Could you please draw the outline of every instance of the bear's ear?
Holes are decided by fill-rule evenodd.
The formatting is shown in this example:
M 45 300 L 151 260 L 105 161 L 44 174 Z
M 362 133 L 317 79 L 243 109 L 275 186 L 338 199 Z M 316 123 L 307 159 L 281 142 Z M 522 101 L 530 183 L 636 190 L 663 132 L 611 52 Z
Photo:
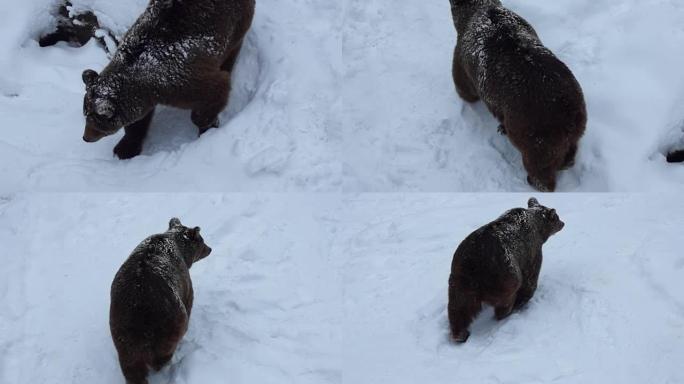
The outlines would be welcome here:
M 95 80 L 97 79 L 98 75 L 94 70 L 88 69 L 84 71 L 83 70 L 82 77 L 83 83 L 87 86 L 88 86 L 92 85 Z
M 194 227 L 191 233 L 193 239 L 198 240 L 200 237 L 200 227 Z
M 528 208 L 531 208 L 540 206 L 540 205 L 536 198 L 533 197 L 528 200 Z
M 108 118 L 112 118 L 114 115 L 115 107 L 111 100 L 104 99 L 95 99 L 95 114 Z
M 179 219 L 174 217 L 175 218 L 171 218 L 169 222 L 169 229 L 172 229 L 178 226 L 181 226 L 181 223 Z

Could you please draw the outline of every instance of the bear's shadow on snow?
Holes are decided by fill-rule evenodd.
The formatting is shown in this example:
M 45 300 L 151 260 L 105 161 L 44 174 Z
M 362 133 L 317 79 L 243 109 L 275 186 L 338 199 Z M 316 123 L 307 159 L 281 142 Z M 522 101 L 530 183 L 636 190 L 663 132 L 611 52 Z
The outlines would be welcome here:
M 231 77 L 231 90 L 228 105 L 219 116 L 219 125 L 218 130 L 228 129 L 230 121 L 249 105 L 257 92 L 260 68 L 257 40 L 251 30 L 247 35 Z M 192 123 L 190 116 L 191 112 L 164 106 L 158 106 L 151 124 L 147 139 L 143 147 L 142 155 L 152 155 L 159 152 L 172 152 L 180 149 L 183 145 L 199 139 L 197 127 Z M 204 135 L 211 135 L 215 129 L 211 129 Z

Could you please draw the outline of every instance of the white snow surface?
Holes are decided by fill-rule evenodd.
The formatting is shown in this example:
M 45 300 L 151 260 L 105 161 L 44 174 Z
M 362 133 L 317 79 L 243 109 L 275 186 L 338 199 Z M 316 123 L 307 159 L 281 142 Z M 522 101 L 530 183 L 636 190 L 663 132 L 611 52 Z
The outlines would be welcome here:
M 161 107 L 155 117 L 142 156 L 130 161 L 120 161 L 113 157 L 112 150 L 124 131 L 89 146 L 81 140 L 84 124 L 82 109 L 84 89 L 80 74 L 88 67 L 99 72 L 108 62 L 105 52 L 92 40 L 83 48 L 74 48 L 64 43 L 41 49 L 36 40 L 52 23 L 49 14 L 55 2 L 46 0 L 29 0 L 13 6 L 18 11 L 0 16 L 0 152 L 0 170 L 3 176 L 3 190 L 18 191 L 230 191 L 255 190 L 278 191 L 301 190 L 313 191 L 341 189 L 342 167 L 335 145 L 330 144 L 340 133 L 339 120 L 336 116 L 341 65 L 339 5 L 304 0 L 280 1 L 258 1 L 255 18 L 234 71 L 230 104 L 220 117 L 221 127 L 199 137 L 188 112 Z M 141 0 L 74 0 L 75 10 L 94 10 L 102 25 L 120 37 L 144 9 L 146 2 Z
M 283 200 L 242 195 L 124 195 L 92 194 L 40 195 L 23 194 L 0 200 L 0 241 L 5 244 L 0 275 L 0 384 L 42 383 L 124 383 L 108 326 L 110 285 L 117 270 L 137 245 L 149 235 L 166 231 L 169 219 L 177 215 L 186 226 L 200 226 L 203 239 L 213 250 L 209 256 L 193 265 L 190 271 L 195 293 L 189 329 L 169 365 L 150 377 L 150 384 L 227 383 L 319 384 L 340 382 L 339 358 L 341 307 L 339 303 L 341 284 L 328 256 L 331 242 L 323 219 L 330 205 L 324 196 L 313 201 L 302 196 Z
M 491 308 L 482 312 L 471 328 L 472 334 L 465 345 L 450 343 L 446 316 L 447 284 L 453 251 L 468 234 L 512 207 L 524 207 L 529 195 L 508 194 L 464 195 L 416 194 L 372 195 L 293 195 L 21 194 L 0 198 L 0 241 L 4 247 L 0 283 L 0 383 L 123 383 L 108 327 L 109 287 L 116 271 L 134 247 L 148 235 L 164 231 L 170 217 L 179 216 L 185 225 L 199 225 L 212 254 L 191 268 L 196 299 L 188 330 L 169 366 L 150 376 L 150 383 L 305 383 L 395 384 L 500 383 L 682 383 L 684 351 L 684 264 L 680 238 L 684 215 L 679 196 L 580 194 L 538 196 L 541 204 L 555 208 L 566 227 L 546 242 L 539 287 L 529 305 L 500 323 L 494 320 Z
M 258 0 L 254 22 L 234 72 L 230 104 L 221 117 L 221 127 L 198 138 L 187 112 L 162 107 L 155 117 L 142 156 L 126 162 L 114 158 L 111 151 L 123 132 L 90 145 L 81 140 L 84 122 L 81 110 L 84 88 L 79 75 L 85 68 L 100 70 L 109 62 L 103 50 L 93 42 L 80 49 L 63 44 L 39 49 L 36 38 L 53 24 L 49 14 L 56 0 L 27 0 L 11 4 L 12 12 L 0 13 L 0 165 L 4 190 L 55 191 L 413 191 L 436 192 L 467 191 L 530 191 L 518 151 L 496 130 L 498 124 L 482 104 L 467 105 L 457 97 L 451 77 L 451 61 L 456 35 L 447 1 L 375 0 Z M 684 3 L 678 0 L 508 0 L 503 2 L 534 25 L 543 42 L 571 68 L 584 89 L 590 119 L 574 168 L 559 175 L 559 191 L 669 191 L 684 185 L 684 167 L 665 163 L 663 152 L 684 145 L 684 76 L 680 75 L 684 64 Z M 121 36 L 145 6 L 145 0 L 74 0 L 74 10 L 94 10 L 104 27 Z
M 591 384 L 614 383 L 682 383 L 684 376 L 679 367 L 684 356 L 684 284 L 681 278 L 684 265 L 678 233 L 683 222 L 681 205 L 677 196 L 654 198 L 643 195 L 546 195 L 539 198 L 541 205 L 555 208 L 566 225 L 562 231 L 549 239 L 543 248 L 544 260 L 536 294 L 527 306 L 504 321 L 496 322 L 492 308 L 484 310 L 471 327 L 471 335 L 466 344 L 459 346 L 450 343 L 446 310 L 448 280 L 453 252 L 466 236 L 510 208 L 526 206 L 527 195 L 432 195 L 360 196 L 349 201 L 350 223 L 343 231 L 343 253 L 348 261 L 342 266 L 345 291 L 345 305 L 343 373 L 345 383 L 427 383 L 436 384 L 459 383 L 574 383 Z

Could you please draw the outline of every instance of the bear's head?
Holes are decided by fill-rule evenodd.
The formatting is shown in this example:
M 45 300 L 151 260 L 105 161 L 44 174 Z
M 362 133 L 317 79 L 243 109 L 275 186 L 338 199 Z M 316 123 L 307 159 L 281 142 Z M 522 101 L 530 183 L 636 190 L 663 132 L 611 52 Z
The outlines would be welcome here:
M 536 198 L 530 198 L 528 201 L 528 208 L 533 211 L 534 217 L 539 218 L 538 222 L 540 227 L 541 232 L 545 239 L 562 230 L 565 224 L 560 219 L 555 210 L 541 205 L 539 203 Z
M 116 76 L 104 76 L 98 75 L 95 71 L 88 69 L 83 72 L 82 78 L 86 88 L 83 105 L 83 113 L 86 119 L 86 124 L 83 136 L 83 140 L 87 142 L 95 142 L 106 136 L 114 134 L 122 127 L 131 121 L 129 111 L 124 111 L 121 103 L 119 99 L 123 97 L 121 94 L 121 83 Z
M 178 218 L 172 218 L 169 222 L 169 227 L 168 232 L 170 232 L 177 245 L 181 251 L 188 267 L 188 268 L 194 263 L 206 257 L 211 253 L 212 249 L 204 243 L 199 227 L 190 228 L 182 225 Z

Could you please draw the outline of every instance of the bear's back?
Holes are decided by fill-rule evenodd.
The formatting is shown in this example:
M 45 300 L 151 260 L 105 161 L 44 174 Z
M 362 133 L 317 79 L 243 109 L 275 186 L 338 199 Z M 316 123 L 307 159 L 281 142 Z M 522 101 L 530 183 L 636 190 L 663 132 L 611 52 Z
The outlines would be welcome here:
M 529 120 L 529 126 L 542 131 L 553 131 L 560 126 L 583 133 L 586 120 L 582 121 L 585 115 L 584 98 L 580 85 L 569 68 L 546 47 L 542 43 L 532 26 L 520 16 L 509 10 L 502 7 L 495 7 L 481 13 L 479 23 L 486 27 L 473 26 L 476 30 L 484 28 L 484 32 L 474 32 L 477 50 L 476 61 L 470 60 L 476 67 L 474 79 L 477 83 L 483 100 L 492 110 L 505 111 L 510 119 L 512 112 L 517 120 Z
M 159 320 L 176 318 L 186 311 L 184 301 L 191 286 L 189 272 L 184 262 L 177 253 L 173 243 L 166 235 L 156 235 L 147 239 L 136 248 L 117 273 L 112 284 L 111 295 L 111 314 L 120 322 L 130 327 L 133 323 L 142 329 L 147 329 Z
M 114 58 L 113 63 L 133 66 L 136 71 L 160 71 L 172 74 L 195 60 L 221 60 L 237 29 L 246 29 L 249 25 L 241 25 L 250 22 L 254 7 L 254 0 L 238 0 L 228 1 L 202 0 L 190 2 L 168 1 L 152 1 L 125 35 Z

